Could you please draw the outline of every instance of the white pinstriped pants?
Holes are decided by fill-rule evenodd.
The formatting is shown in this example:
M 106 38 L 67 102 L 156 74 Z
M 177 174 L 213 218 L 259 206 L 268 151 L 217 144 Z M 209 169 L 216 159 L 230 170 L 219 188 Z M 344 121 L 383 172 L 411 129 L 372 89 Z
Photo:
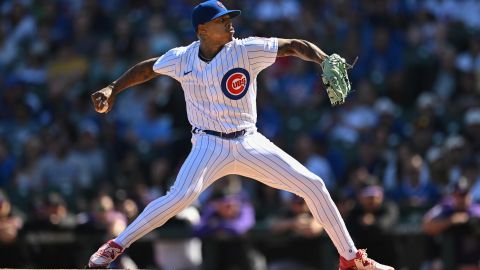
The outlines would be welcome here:
M 152 201 L 134 221 L 114 241 L 125 247 L 129 246 L 138 239 L 154 229 L 162 225 L 169 219 L 194 202 L 200 194 L 204 190 L 216 180 L 226 175 L 235 174 L 251 178 L 275 188 L 289 191 L 304 198 L 315 219 L 322 224 L 340 254 L 347 259 L 355 257 L 356 249 L 343 221 L 322 180 L 293 158 L 256 131 L 250 131 L 242 137 L 235 139 L 223 139 L 212 135 L 202 134 L 192 134 L 192 149 L 181 169 L 174 184 L 166 195 Z

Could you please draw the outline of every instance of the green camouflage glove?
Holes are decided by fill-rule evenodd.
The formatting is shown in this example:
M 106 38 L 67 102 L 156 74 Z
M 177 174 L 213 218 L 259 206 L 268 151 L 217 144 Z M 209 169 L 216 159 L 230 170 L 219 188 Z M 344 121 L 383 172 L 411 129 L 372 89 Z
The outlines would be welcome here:
M 345 99 L 351 90 L 351 85 L 348 77 L 347 70 L 354 66 L 346 63 L 345 59 L 341 57 L 337 54 L 332 54 L 325 59 L 321 64 L 321 67 L 323 71 L 322 80 L 326 87 L 327 93 L 331 103 L 333 106 L 345 103 Z

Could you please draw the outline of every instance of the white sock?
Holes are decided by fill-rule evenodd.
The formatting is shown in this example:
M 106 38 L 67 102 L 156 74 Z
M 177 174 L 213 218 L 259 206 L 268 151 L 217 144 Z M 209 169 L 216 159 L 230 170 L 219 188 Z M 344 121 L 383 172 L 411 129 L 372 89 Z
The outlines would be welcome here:
M 339 254 L 347 260 L 351 260 L 355 258 L 356 256 L 357 251 L 358 251 L 356 247 L 352 247 L 346 252 L 344 253 L 346 254 Z

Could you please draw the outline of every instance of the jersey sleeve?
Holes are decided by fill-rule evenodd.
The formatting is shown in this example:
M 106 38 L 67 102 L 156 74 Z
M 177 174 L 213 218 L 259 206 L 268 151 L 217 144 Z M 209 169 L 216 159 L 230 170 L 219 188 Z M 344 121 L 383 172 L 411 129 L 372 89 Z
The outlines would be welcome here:
M 182 55 L 185 51 L 183 47 L 178 47 L 180 48 L 175 48 L 168 51 L 157 59 L 153 66 L 154 72 L 172 77 L 172 78 L 177 79 L 180 68 L 179 68 L 182 57 Z
M 275 62 L 277 56 L 278 46 L 278 39 L 274 37 L 269 38 L 257 37 L 251 37 L 243 40 L 243 44 L 246 49 L 251 69 L 257 73 L 271 65 Z

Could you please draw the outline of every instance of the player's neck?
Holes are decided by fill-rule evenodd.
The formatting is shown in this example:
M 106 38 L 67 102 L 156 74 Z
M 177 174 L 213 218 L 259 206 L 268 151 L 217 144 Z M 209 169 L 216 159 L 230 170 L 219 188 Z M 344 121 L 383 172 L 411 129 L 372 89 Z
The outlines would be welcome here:
M 200 50 L 199 52 L 202 57 L 206 59 L 212 59 L 218 54 L 226 43 L 222 42 L 208 41 L 204 40 L 200 40 Z

